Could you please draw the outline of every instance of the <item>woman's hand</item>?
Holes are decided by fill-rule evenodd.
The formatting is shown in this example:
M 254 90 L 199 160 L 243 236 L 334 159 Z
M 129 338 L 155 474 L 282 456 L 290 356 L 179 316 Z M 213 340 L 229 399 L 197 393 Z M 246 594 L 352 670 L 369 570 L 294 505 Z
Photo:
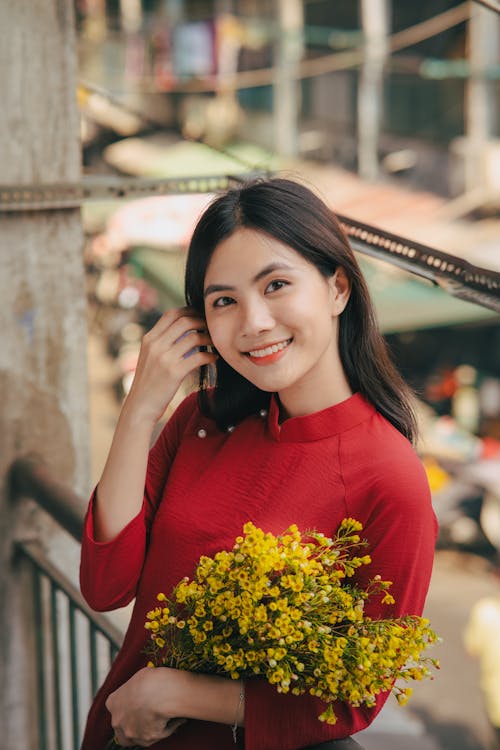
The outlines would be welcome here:
M 111 714 L 111 721 L 117 742 L 124 747 L 136 746 L 147 747 L 173 734 L 186 719 L 175 717 L 174 695 L 171 689 L 175 683 L 176 670 L 143 668 L 107 698 L 106 705 Z M 167 709 L 170 702 L 172 709 Z
M 107 698 L 106 705 L 111 714 L 111 721 L 117 741 L 124 747 L 136 745 L 146 747 L 171 735 L 187 718 L 227 724 L 228 728 L 235 725 L 244 726 L 244 701 L 242 697 L 242 683 L 225 677 L 195 673 L 166 667 L 142 669 Z
M 127 408 L 132 408 L 140 413 L 141 418 L 154 423 L 160 418 L 186 376 L 198 367 L 215 362 L 218 355 L 204 349 L 211 346 L 211 340 L 206 327 L 206 322 L 188 307 L 170 310 L 164 314 L 150 331 L 143 338 L 133 382 L 127 401 Z

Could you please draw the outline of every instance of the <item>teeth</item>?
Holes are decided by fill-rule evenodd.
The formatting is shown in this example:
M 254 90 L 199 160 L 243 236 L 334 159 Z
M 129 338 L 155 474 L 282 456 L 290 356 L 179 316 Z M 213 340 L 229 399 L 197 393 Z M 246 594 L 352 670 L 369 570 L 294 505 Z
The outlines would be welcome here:
M 260 358 L 265 357 L 282 350 L 288 346 L 291 343 L 292 339 L 287 340 L 273 345 L 265 348 L 265 349 L 249 351 L 248 354 L 255 358 Z

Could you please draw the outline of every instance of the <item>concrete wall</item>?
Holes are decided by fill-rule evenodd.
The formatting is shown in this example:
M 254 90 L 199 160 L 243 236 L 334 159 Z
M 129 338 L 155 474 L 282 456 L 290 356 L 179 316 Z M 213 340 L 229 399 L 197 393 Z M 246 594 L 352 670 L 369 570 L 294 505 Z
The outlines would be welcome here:
M 28 503 L 23 509 L 11 507 L 6 493 L 6 470 L 15 457 L 33 451 L 43 458 L 56 476 L 84 495 L 88 490 L 89 473 L 87 409 L 86 334 L 82 239 L 79 209 L 24 213 L 0 213 L 1 272 L 0 277 L 0 610 L 0 672 L 3 680 L 0 707 L 1 748 L 36 747 L 36 724 L 29 701 L 34 674 L 30 671 L 33 624 L 21 577 L 12 561 L 13 538 L 40 534 L 47 547 L 57 549 L 58 558 L 65 554 L 52 525 Z M 3 95 L 0 110 L 1 184 L 39 184 L 80 180 L 79 124 L 76 103 L 76 65 L 72 0 L 18 0 L 1 3 L 0 46 L 0 87 Z

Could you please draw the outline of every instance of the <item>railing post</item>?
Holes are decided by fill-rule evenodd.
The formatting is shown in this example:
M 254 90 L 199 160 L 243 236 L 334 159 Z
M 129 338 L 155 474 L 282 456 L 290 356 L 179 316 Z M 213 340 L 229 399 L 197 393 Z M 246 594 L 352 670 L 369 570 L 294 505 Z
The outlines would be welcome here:
M 122 633 L 103 615 L 93 612 L 83 599 L 75 579 L 77 571 L 62 567 L 58 559 L 51 559 L 47 540 L 53 546 L 54 534 L 47 538 L 43 531 L 48 518 L 58 533 L 81 540 L 86 502 L 63 483 L 56 479 L 41 460 L 29 455 L 12 462 L 7 477 L 7 506 L 10 512 L 8 553 L 1 583 L 5 604 L 1 610 L 10 637 L 0 639 L 9 689 L 2 694 L 8 700 L 3 709 L 9 712 L 8 728 L 0 745 L 8 750 L 24 747 L 34 750 L 78 750 L 89 701 L 106 673 L 122 639 Z
M 10 575 L 4 583 L 3 592 L 5 600 L 2 604 L 7 637 L 2 637 L 4 653 L 2 660 L 2 686 L 4 697 L 4 709 L 9 715 L 9 725 L 2 727 L 3 735 L 2 746 L 9 750 L 13 750 L 17 747 L 25 747 L 34 750 L 47 750 L 46 733 L 42 728 L 45 717 L 38 712 L 38 694 L 42 687 L 39 681 L 41 676 L 37 668 L 36 654 L 40 645 L 41 630 L 37 621 L 37 598 L 36 581 L 32 567 L 20 556 L 14 555 L 5 563 Z M 14 729 L 17 735 L 14 739 Z
M 79 591 L 61 570 L 50 561 L 40 543 L 34 539 L 16 542 L 14 564 L 19 585 L 18 593 L 25 607 L 11 644 L 18 652 L 24 649 L 25 665 L 22 670 L 22 683 L 24 702 L 20 704 L 23 714 L 17 717 L 29 730 L 22 737 L 22 746 L 34 750 L 79 750 L 85 719 L 91 699 L 108 670 L 122 640 L 122 633 L 103 615 L 93 612 L 83 599 Z M 17 748 L 17 744 L 10 743 L 7 750 Z

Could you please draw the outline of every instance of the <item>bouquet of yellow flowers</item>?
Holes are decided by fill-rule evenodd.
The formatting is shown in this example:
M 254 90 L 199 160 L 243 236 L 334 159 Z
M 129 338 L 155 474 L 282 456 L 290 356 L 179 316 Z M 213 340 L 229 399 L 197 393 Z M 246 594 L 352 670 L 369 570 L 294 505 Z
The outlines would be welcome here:
M 356 554 L 366 543 L 360 540 L 361 523 L 349 518 L 343 520 L 333 539 L 313 530 L 302 536 L 295 524 L 279 536 L 264 532 L 249 522 L 244 526 L 243 535 L 236 538 L 232 551 L 219 551 L 213 558 L 201 556 L 192 580 L 184 577 L 169 596 L 159 592 L 157 606 L 147 613 L 146 628 L 151 635 L 147 650 L 151 666 L 166 666 L 198 672 L 222 674 L 235 679 L 262 676 L 280 692 L 298 695 L 307 692 L 328 704 L 318 719 L 333 724 L 337 720 L 332 703 L 339 699 L 355 706 L 372 706 L 380 691 L 393 690 L 400 704 L 406 702 L 412 689 L 394 685 L 396 680 L 418 680 L 431 675 L 429 665 L 438 666 L 436 661 L 422 656 L 422 651 L 438 639 L 427 620 L 418 616 L 373 620 L 364 614 L 365 600 L 380 594 L 384 603 L 395 603 L 389 591 L 391 583 L 375 576 L 363 590 L 349 580 L 358 568 L 371 562 L 369 555 Z

